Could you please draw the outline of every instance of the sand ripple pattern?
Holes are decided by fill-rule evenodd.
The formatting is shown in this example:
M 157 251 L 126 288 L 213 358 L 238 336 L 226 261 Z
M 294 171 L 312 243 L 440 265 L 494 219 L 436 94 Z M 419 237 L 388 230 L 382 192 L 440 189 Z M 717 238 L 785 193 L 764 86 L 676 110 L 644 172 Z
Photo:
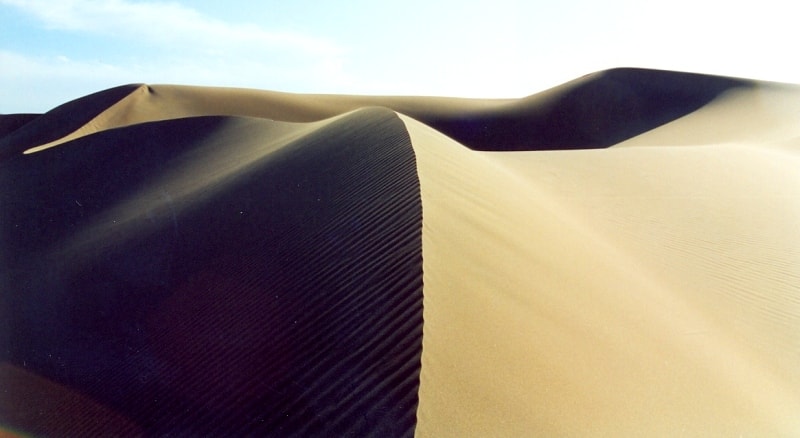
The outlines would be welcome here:
M 421 209 L 415 159 L 406 129 L 395 113 L 384 109 L 365 109 L 312 125 L 230 117 L 202 117 L 143 124 L 94 134 L 37 154 L 18 157 L 5 164 L 0 175 L 21 190 L 2 195 L 3 248 L 12 249 L 16 260 L 4 259 L 3 287 L 8 336 L 4 360 L 52 381 L 52 386 L 86 395 L 131 421 L 115 433 L 143 432 L 152 435 L 401 436 L 414 434 L 422 334 Z M 35 433 L 42 419 L 31 412 L 4 421 Z M 62 418 L 61 430 L 86 435 L 102 430 L 87 428 L 81 419 Z M 37 218 L 20 229 L 20 217 Z

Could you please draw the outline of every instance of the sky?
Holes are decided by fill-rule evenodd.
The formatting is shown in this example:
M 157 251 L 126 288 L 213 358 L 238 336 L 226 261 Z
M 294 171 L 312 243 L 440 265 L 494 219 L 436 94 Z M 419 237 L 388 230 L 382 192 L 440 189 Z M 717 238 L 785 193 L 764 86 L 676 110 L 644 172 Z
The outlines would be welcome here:
M 595 71 L 616 67 L 641 67 L 706 73 L 800 84 L 800 65 L 796 55 L 800 32 L 792 2 L 781 0 L 742 1 L 540 0 L 516 0 L 274 1 L 0 0 L 0 113 L 43 112 L 65 102 L 93 92 L 128 83 L 175 84 L 243 87 L 302 93 L 457 96 L 462 97 L 523 97 Z

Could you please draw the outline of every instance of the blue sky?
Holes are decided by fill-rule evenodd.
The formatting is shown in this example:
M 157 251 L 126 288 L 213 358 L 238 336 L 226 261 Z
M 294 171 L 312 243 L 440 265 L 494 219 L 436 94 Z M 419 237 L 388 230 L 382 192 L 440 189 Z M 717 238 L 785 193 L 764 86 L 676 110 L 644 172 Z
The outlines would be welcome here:
M 791 1 L 730 2 L 610 0 L 516 1 L 512 0 L 474 1 L 257 1 L 0 0 L 0 113 L 42 112 L 71 99 L 120 84 L 145 82 L 244 87 L 296 92 L 371 94 L 438 95 L 473 97 L 522 97 L 591 72 L 618 66 L 634 66 L 699 72 L 800 83 L 800 63 L 795 60 L 800 35 Z

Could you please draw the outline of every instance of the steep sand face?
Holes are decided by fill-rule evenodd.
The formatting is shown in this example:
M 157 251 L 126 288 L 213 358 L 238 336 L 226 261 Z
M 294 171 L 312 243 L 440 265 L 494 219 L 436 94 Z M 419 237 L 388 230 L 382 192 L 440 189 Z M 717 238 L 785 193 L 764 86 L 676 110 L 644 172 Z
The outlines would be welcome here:
M 93 109 L 85 114 L 95 114 L 94 108 L 100 102 L 114 102 L 104 111 L 80 125 L 44 143 L 41 135 L 21 139 L 30 154 L 99 131 L 140 123 L 185 117 L 212 116 L 245 116 L 295 122 L 317 121 L 368 106 L 384 106 L 412 117 L 440 131 L 473 149 L 505 151 L 604 148 L 662 125 L 694 111 L 729 91 L 753 88 L 757 83 L 739 79 L 675 72 L 622 68 L 594 73 L 534 95 L 519 99 L 471 99 L 436 97 L 309 95 L 245 89 L 166 85 L 145 85 L 120 87 L 80 99 L 57 108 L 56 114 L 89 106 Z M 87 117 L 79 117 L 64 126 L 72 126 Z M 44 121 L 53 120 L 52 114 L 45 114 Z M 120 93 L 129 92 L 123 99 Z M 0 141 L 0 154 L 4 148 Z
M 260 435 L 455 436 L 794 436 L 800 429 L 800 209 L 799 205 L 800 87 L 671 72 L 619 69 L 592 74 L 523 100 L 301 95 L 267 91 L 164 85 L 122 86 L 70 102 L 40 116 L 2 116 L 0 147 L 0 424 L 10 431 L 37 434 Z M 607 149 L 540 151 L 611 146 Z
M 130 419 L 148 435 L 408 436 L 414 433 L 422 329 L 421 210 L 414 154 L 404 125 L 392 111 L 372 107 L 309 125 L 238 117 L 197 117 L 139 124 L 95 133 L 33 154 L 18 155 L 0 164 L 0 187 L 14 184 L 15 190 L 0 192 L 0 237 L 2 241 L 0 280 L 0 356 L 19 369 L 62 385 L 66 394 L 85 394 L 88 400 Z M 60 406 L 15 402 L 36 395 L 33 386 L 20 386 L 0 408 L 0 424 L 37 435 L 58 434 L 63 422 L 77 435 L 93 435 L 92 429 L 80 429 L 83 419 L 60 420 Z M 23 420 L 38 415 L 56 418 L 39 426 Z M 21 373 L 0 376 L 17 380 Z
M 746 143 L 772 147 L 799 145 L 800 129 L 800 86 L 794 85 L 761 82 L 746 88 L 735 88 L 724 93 L 718 98 L 694 112 L 650 131 L 617 144 L 615 147 L 644 146 L 687 146 Z
M 799 236 L 795 229 L 796 207 L 781 204 L 800 185 L 781 158 L 753 150 L 700 149 L 695 155 L 668 149 L 640 149 L 537 153 L 483 153 L 471 151 L 406 117 L 418 160 L 423 206 L 424 335 L 417 434 L 421 436 L 544 435 L 672 436 L 677 431 L 690 435 L 787 434 L 800 429 L 795 413 L 800 409 L 797 336 L 800 328 L 797 282 Z M 730 175 L 751 174 L 731 184 Z
M 0 114 L 0 139 L 5 136 L 19 129 L 28 123 L 34 120 L 40 116 L 40 114 L 31 114 L 24 113 L 20 114 L 14 114 L 4 115 Z
M 104 112 L 135 89 L 136 85 L 126 85 L 104 90 L 75 100 L 59 106 L 38 117 L 29 120 L 17 129 L 6 131 L 6 135 L 0 137 L 0 160 L 22 153 L 29 148 L 55 141 L 79 129 Z M 2 118 L 15 118 L 19 121 L 19 116 L 9 115 Z
M 34 153 L 97 132 L 142 123 L 180 118 L 206 116 L 246 116 L 293 122 L 309 122 L 318 121 L 369 106 L 388 106 L 424 119 L 435 119 L 465 112 L 484 111 L 508 102 L 503 100 L 361 96 L 319 95 L 305 95 L 258 90 L 170 85 L 139 85 L 127 95 L 75 130 L 45 144 L 31 144 L 25 153 Z

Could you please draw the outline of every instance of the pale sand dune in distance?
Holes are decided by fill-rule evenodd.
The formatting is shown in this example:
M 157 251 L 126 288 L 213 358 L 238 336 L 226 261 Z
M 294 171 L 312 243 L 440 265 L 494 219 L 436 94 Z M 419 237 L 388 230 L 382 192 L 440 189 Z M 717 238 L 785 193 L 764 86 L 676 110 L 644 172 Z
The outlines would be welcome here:
M 82 97 L 40 115 L 0 115 L 0 434 L 55 435 L 242 436 L 794 436 L 800 433 L 800 128 L 800 86 L 705 75 L 625 68 L 592 73 L 541 93 L 518 99 L 465 99 L 438 97 L 304 95 L 257 90 L 169 85 L 125 85 Z
M 29 145 L 28 154 L 100 131 L 140 123 L 180 118 L 215 115 L 256 117 L 293 122 L 317 121 L 368 106 L 384 106 L 416 119 L 477 150 L 534 150 L 604 148 L 661 125 L 697 109 L 732 89 L 753 87 L 752 81 L 684 73 L 634 69 L 613 69 L 587 75 L 554 88 L 520 99 L 473 99 L 440 97 L 366 96 L 296 94 L 257 90 L 170 85 L 127 85 L 82 98 L 52 110 L 57 114 L 86 111 L 85 107 L 116 100 L 113 104 L 73 131 L 66 131 L 53 140 Z M 47 114 L 39 123 L 50 129 Z M 75 126 L 76 120 L 67 126 Z
M 490 100 L 481 99 L 390 97 L 323 95 L 304 95 L 258 90 L 170 85 L 139 85 L 129 94 L 79 128 L 58 139 L 29 149 L 27 153 L 43 150 L 99 131 L 142 123 L 188 117 L 219 115 L 256 117 L 293 122 L 308 122 L 317 121 L 368 106 L 390 106 L 397 110 L 416 115 L 432 114 L 435 118 L 439 113 L 449 114 L 495 107 L 509 100 Z

